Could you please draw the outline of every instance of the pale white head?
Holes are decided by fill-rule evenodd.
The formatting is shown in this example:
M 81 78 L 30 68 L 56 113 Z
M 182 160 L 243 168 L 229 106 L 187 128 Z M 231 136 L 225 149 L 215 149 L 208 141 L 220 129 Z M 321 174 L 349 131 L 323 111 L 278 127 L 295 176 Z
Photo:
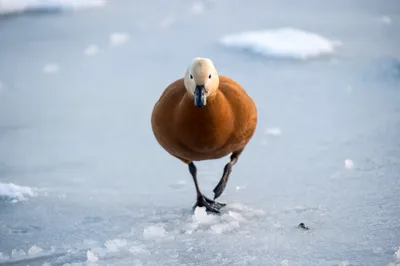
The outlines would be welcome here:
M 213 63 L 209 58 L 204 58 L 198 57 L 193 59 L 191 65 L 187 69 L 184 78 L 184 84 L 188 94 L 194 98 L 194 105 L 201 108 L 205 106 L 207 102 L 207 98 L 214 96 L 219 86 L 219 77 L 215 67 Z

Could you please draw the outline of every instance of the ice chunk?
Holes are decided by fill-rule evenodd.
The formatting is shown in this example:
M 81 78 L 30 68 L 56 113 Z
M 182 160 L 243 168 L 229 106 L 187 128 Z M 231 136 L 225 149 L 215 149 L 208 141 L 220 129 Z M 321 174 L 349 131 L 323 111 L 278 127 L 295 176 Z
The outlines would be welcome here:
M 146 227 L 143 232 L 143 235 L 145 239 L 151 239 L 162 238 L 165 236 L 166 232 L 163 226 L 161 225 L 152 225 L 147 227 Z
M 330 40 L 315 33 L 289 27 L 282 28 L 257 31 L 251 31 L 227 35 L 220 39 L 219 43 L 225 47 L 243 49 L 266 56 L 281 58 L 303 59 L 314 58 L 326 54 L 330 54 L 334 53 L 336 47 L 340 46 L 342 42 Z
M 396 262 L 399 263 L 400 263 L 400 246 L 397 251 L 395 253 Z
M 59 72 L 60 68 L 58 64 L 54 63 L 50 63 L 46 64 L 43 68 L 43 72 L 47 74 L 54 74 L 58 72 Z
M 352 160 L 350 159 L 346 159 L 344 162 L 344 167 L 347 169 L 352 169 L 354 168 L 354 164 Z
M 67 1 L 53 0 L 0 0 L 0 14 L 17 13 L 29 11 L 42 12 L 70 10 L 84 9 L 88 8 L 101 7 L 106 4 L 106 0 L 71 0 Z
M 110 34 L 109 39 L 110 46 L 117 47 L 115 46 L 120 46 L 126 43 L 129 39 L 129 35 L 126 33 L 120 32 L 117 32 Z
M 30 249 L 29 247 L 28 254 L 30 256 L 32 256 L 37 255 L 37 254 L 42 252 L 43 250 L 43 249 L 36 245 L 33 245 Z
M 27 200 L 28 197 L 32 197 L 36 196 L 36 192 L 35 189 L 29 187 L 23 186 L 19 186 L 12 183 L 8 183 L 8 184 L 4 183 L 0 183 L 0 199 L 3 198 L 8 198 L 16 201 L 20 201 Z
M 93 252 L 89 250 L 87 252 L 87 262 L 97 262 L 99 259 L 97 255 Z
M 351 265 L 349 261 L 342 261 L 337 265 L 340 266 L 350 266 Z
M 127 246 L 128 243 L 126 239 L 115 239 L 111 240 L 107 240 L 104 244 L 104 245 L 110 252 L 114 252 L 118 251 L 121 247 L 123 247 Z
M 283 266 L 289 266 L 289 261 L 286 259 L 285 259 L 281 261 L 280 265 Z
M 26 254 L 23 250 L 19 250 L 13 249 L 11 253 L 11 257 L 14 259 L 16 259 L 26 256 Z
M 86 56 L 93 56 L 99 53 L 100 50 L 98 46 L 94 44 L 89 45 L 85 50 L 84 53 Z
M 280 128 L 276 127 L 271 127 L 273 128 L 268 128 L 265 130 L 265 134 L 273 136 L 280 136 L 282 133 Z
M 217 217 L 216 219 L 215 215 L 208 215 L 205 207 L 196 207 L 195 211 L 194 212 L 193 219 L 194 221 L 199 223 L 200 224 L 209 224 L 213 223 L 217 221 Z

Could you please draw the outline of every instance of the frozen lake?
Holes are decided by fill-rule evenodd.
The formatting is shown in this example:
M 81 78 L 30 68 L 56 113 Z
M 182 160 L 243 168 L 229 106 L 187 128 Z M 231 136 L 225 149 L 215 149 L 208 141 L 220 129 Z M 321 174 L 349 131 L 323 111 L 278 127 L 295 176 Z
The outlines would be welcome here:
M 400 264 L 400 5 L 398 0 L 307 1 L 211 0 L 200 2 L 176 0 L 131 1 L 114 0 L 101 7 L 70 12 L 43 12 L 37 9 L 24 15 L 0 15 L 0 265 L 220 265 L 383 266 Z M 226 190 L 220 200 L 227 203 L 220 216 L 206 216 L 199 208 L 193 216 L 191 208 L 195 202 L 195 189 L 186 166 L 170 156 L 158 145 L 151 131 L 150 117 L 154 104 L 169 83 L 182 77 L 187 66 L 197 56 L 212 58 L 218 71 L 239 81 L 258 105 L 259 121 L 256 133 L 234 168 Z M 293 55 L 301 45 L 309 45 L 308 40 L 278 39 L 275 30 L 288 27 L 314 33 L 340 45 L 332 47 L 322 41 L 326 54 L 300 58 Z M 220 160 L 197 163 L 200 185 L 206 196 L 212 196 L 228 157 Z M 246 43 L 239 33 L 268 30 L 261 41 L 255 44 L 262 37 L 249 37 Z M 281 57 L 275 54 L 284 44 L 290 46 Z M 311 230 L 296 228 L 301 221 Z M 234 37 L 228 44 L 224 36 Z M 0 1 L 0 10 L 6 6 Z

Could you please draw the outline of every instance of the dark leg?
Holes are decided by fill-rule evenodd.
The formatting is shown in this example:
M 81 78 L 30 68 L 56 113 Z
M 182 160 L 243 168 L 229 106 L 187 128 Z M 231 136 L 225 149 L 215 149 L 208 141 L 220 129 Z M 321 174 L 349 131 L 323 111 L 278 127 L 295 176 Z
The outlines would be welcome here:
M 220 213 L 219 210 L 221 207 L 225 206 L 225 204 L 216 202 L 212 200 L 205 197 L 200 191 L 197 179 L 197 171 L 196 167 L 193 162 L 191 162 L 187 165 L 189 166 L 189 171 L 192 175 L 196 190 L 197 198 L 196 205 L 192 208 L 199 207 L 205 207 L 208 212 Z
M 224 169 L 223 174 L 219 182 L 213 191 L 214 193 L 214 200 L 218 198 L 223 192 L 225 188 L 229 178 L 229 176 L 232 170 L 233 165 L 235 165 L 239 157 L 239 156 L 243 150 L 238 151 L 234 152 L 233 152 L 230 158 L 230 162 L 225 165 Z

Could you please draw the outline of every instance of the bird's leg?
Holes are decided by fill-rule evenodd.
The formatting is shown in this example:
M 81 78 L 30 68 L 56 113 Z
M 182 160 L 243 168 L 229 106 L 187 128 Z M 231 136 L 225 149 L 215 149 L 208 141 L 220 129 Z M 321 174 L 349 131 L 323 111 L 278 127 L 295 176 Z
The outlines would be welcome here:
M 196 204 L 194 205 L 193 209 L 197 207 L 205 207 L 208 212 L 219 213 L 219 209 L 226 205 L 225 204 L 216 202 L 204 196 L 200 191 L 197 179 L 197 169 L 193 162 L 191 162 L 187 165 L 189 166 L 189 171 L 192 175 L 196 190 L 197 198 Z
M 225 165 L 224 169 L 223 174 L 219 182 L 213 191 L 214 193 L 214 200 L 218 198 L 223 192 L 225 188 L 229 178 L 229 176 L 232 170 L 233 165 L 235 165 L 239 157 L 239 156 L 243 150 L 244 149 L 237 151 L 232 153 L 231 157 L 230 158 L 230 162 Z

